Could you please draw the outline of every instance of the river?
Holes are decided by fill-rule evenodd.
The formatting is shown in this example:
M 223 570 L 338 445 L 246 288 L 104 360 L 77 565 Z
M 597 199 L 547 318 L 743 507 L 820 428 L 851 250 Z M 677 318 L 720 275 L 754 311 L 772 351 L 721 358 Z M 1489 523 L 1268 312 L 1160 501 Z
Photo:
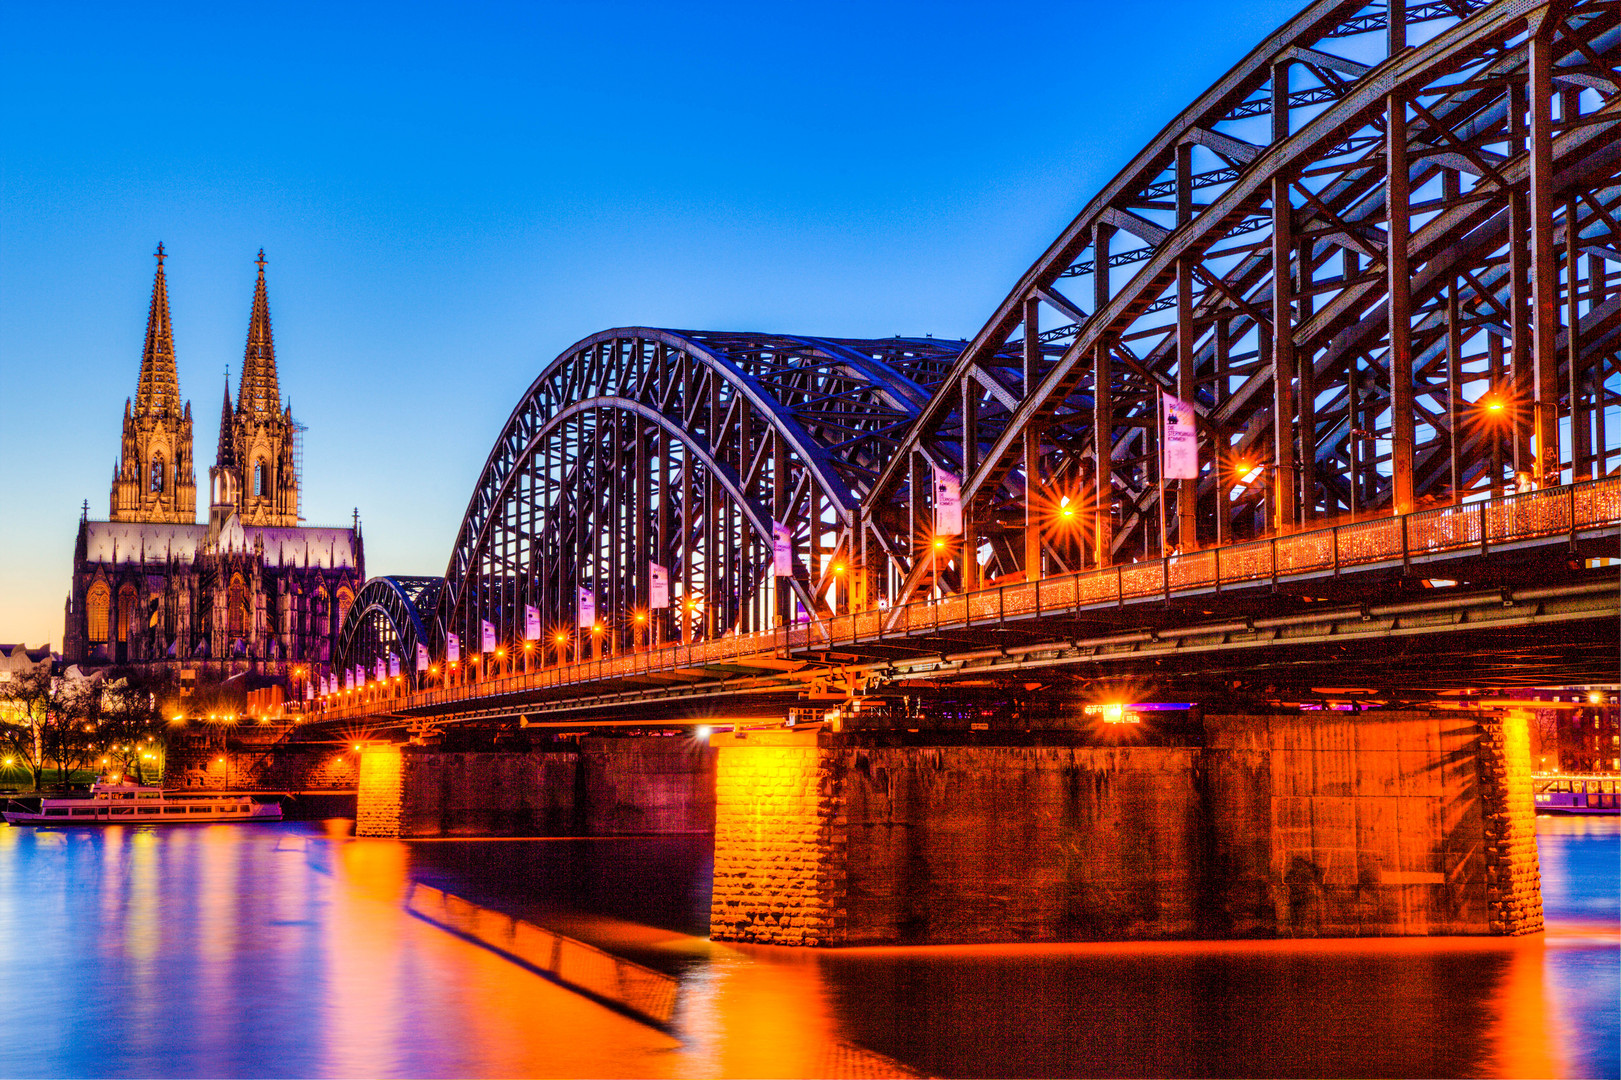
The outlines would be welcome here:
M 706 838 L 395 841 L 350 839 L 348 822 L 81 829 L 0 828 L 0 980 L 11 996 L 0 1018 L 0 1075 L 9 1076 L 1310 1076 L 1617 1076 L 1621 1029 L 1621 821 L 1539 818 L 1547 933 L 1533 937 L 897 948 L 802 951 L 707 942 L 709 846 Z M 643 964 L 674 989 L 670 1022 L 660 1026 L 536 973 L 517 950 L 483 945 L 467 926 L 512 925 L 508 915 Z M 437 889 L 458 898 L 459 924 L 425 904 Z

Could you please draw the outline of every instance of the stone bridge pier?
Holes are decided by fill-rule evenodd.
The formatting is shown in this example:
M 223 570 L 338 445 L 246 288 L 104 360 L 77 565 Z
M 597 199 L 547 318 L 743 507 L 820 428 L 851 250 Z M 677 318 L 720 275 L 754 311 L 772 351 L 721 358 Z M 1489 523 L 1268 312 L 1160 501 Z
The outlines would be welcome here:
M 369 749 L 362 762 L 357 832 L 361 835 L 588 835 L 714 831 L 711 934 L 721 940 L 809 946 L 1052 941 L 1531 933 L 1543 925 L 1525 715 L 1436 709 L 1427 711 L 1206 716 L 1186 727 L 1176 745 L 1110 744 L 1057 732 L 1019 735 L 765 729 L 714 735 L 707 748 L 689 738 L 589 738 L 572 751 L 454 754 L 397 748 Z
M 718 735 L 716 845 L 711 930 L 716 939 L 799 945 L 1530 933 L 1543 925 L 1524 717 L 1427 711 L 1205 717 L 1201 746 L 1109 746 L 883 745 L 871 735 L 775 730 Z

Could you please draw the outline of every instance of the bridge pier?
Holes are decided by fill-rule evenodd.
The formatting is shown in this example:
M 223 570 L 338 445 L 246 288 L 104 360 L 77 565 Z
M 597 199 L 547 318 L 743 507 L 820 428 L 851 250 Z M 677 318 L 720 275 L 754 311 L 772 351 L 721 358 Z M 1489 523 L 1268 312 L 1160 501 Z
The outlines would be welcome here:
M 1209 716 L 1179 745 L 1102 745 L 1077 738 L 1027 737 L 1024 745 L 918 744 L 919 737 L 873 732 L 746 731 L 717 736 L 715 872 L 710 933 L 715 939 L 796 945 L 1528 933 L 1542 928 L 1525 716 L 1448 711 Z
M 524 751 L 473 752 L 390 746 L 368 747 L 361 760 L 356 835 L 394 837 L 473 836 L 664 835 L 713 830 L 713 750 L 687 737 L 580 738 L 577 743 Z

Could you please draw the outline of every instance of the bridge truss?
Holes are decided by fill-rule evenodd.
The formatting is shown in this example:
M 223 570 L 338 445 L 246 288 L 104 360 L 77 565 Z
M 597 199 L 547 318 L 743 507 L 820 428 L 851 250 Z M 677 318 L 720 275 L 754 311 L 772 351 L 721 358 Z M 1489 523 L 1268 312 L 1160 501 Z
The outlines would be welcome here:
M 381 649 L 384 638 L 428 640 L 439 664 L 448 633 L 462 642 L 463 672 L 438 685 L 559 666 L 542 681 L 562 695 L 579 664 L 608 661 L 646 681 L 658 646 L 676 683 L 754 668 L 744 658 L 820 656 L 820 664 L 886 657 L 904 635 L 937 650 L 950 613 L 977 639 L 1016 616 L 1049 625 L 1045 600 L 1085 616 L 1072 628 L 1081 638 L 1105 634 L 1106 616 L 1086 597 L 1111 583 L 1122 610 L 1139 578 L 1170 610 L 1177 589 L 1222 594 L 1232 569 L 1268 553 L 1275 593 L 1282 564 L 1337 537 L 1382 535 L 1406 576 L 1415 552 L 1479 543 L 1480 557 L 1447 571 L 1467 588 L 1504 585 L 1501 539 L 1570 531 L 1569 574 L 1614 530 L 1611 484 L 1581 485 L 1621 474 L 1621 0 L 1318 0 L 1266 40 L 1195 101 L 1098 193 L 1021 278 L 970 342 L 895 337 L 884 341 L 624 327 L 593 335 L 559 354 L 527 390 L 498 437 L 469 503 L 436 602 L 400 609 L 357 605 L 339 657 Z M 1163 394 L 1191 405 L 1198 431 L 1199 476 L 1167 481 L 1160 475 Z M 539 654 L 490 672 L 482 628 L 490 625 L 500 657 L 524 648 L 527 607 L 540 613 Z M 1568 525 L 1494 525 L 1569 499 Z M 1244 610 L 1246 628 L 1260 615 L 1294 619 L 1310 595 Z M 961 530 L 937 506 L 943 476 L 958 482 Z M 653 567 L 668 571 L 668 607 L 655 606 Z M 778 576 L 774 532 L 784 536 L 791 573 Z M 1339 539 L 1321 559 L 1341 580 Z M 583 589 L 595 607 L 582 625 Z
M 1621 9 L 1615 2 L 1531 3 L 1466 1 L 1315 4 L 1280 29 L 1162 131 L 1082 212 L 1027 272 L 960 356 L 873 488 L 862 523 L 868 544 L 895 553 L 885 587 L 894 602 L 991 578 L 1031 578 L 1305 528 L 1325 521 L 1445 505 L 1521 486 L 1600 476 L 1616 466 L 1621 291 L 1618 235 Z M 966 539 L 942 576 L 935 556 L 910 540 L 929 531 L 932 506 L 923 466 L 941 443 L 959 444 Z M 1159 393 L 1193 404 L 1203 468 L 1192 480 L 1159 483 Z M 982 359 L 1017 350 L 1023 363 L 1013 386 Z
M 637 328 L 601 332 L 570 347 L 541 373 L 509 418 L 477 483 L 450 560 L 438 615 L 445 630 L 475 644 L 487 622 L 501 643 L 524 641 L 528 607 L 536 608 L 545 631 L 535 648 L 604 655 L 655 642 L 706 640 L 818 617 L 863 598 L 850 593 L 855 574 L 848 545 L 867 493 L 963 344 L 922 339 L 855 340 Z M 792 573 L 774 573 L 774 527 L 783 531 Z M 668 597 L 653 595 L 654 567 L 668 571 Z M 589 594 L 595 617 L 581 620 L 581 591 Z M 913 452 L 931 459 L 942 452 L 924 441 Z

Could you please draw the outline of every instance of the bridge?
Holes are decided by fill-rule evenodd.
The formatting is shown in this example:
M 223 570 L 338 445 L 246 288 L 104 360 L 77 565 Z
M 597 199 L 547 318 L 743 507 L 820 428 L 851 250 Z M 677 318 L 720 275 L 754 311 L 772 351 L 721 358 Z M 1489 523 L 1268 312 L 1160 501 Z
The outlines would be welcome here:
M 829 731 L 948 729 L 972 712 L 971 731 L 1029 732 L 1042 709 L 1152 701 L 1245 714 L 1463 702 L 1510 687 L 1614 682 L 1621 639 L 1621 228 L 1621 6 L 1609 0 L 1320 1 L 1308 6 L 1167 124 L 1043 251 L 971 340 L 883 339 L 622 327 L 586 336 L 542 369 L 499 433 L 470 499 L 443 578 L 374 578 L 352 606 L 313 717 L 323 723 L 411 729 L 419 740 L 458 722 L 568 728 L 807 720 Z M 1511 813 L 1499 840 L 1523 844 Z

